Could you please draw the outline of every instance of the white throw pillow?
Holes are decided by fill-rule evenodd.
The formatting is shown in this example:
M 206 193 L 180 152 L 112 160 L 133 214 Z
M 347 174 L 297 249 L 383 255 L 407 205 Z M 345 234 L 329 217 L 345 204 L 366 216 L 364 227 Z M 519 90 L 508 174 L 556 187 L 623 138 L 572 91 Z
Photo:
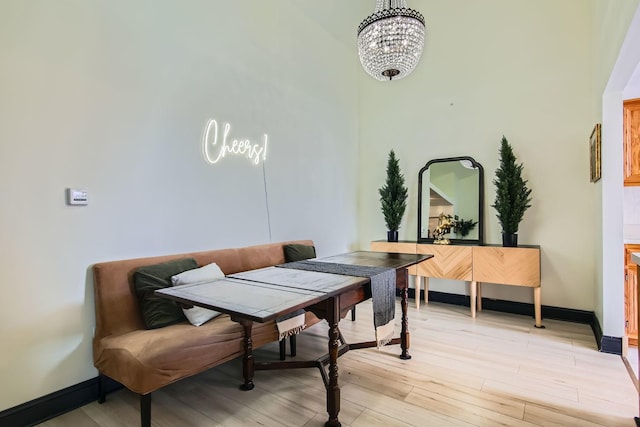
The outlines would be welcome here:
M 171 276 L 171 281 L 173 286 L 185 285 L 210 281 L 226 277 L 216 263 L 212 263 L 205 266 L 195 269 L 185 271 L 177 275 Z M 199 326 L 211 319 L 220 315 L 221 313 L 217 311 L 211 310 L 201 307 L 194 306 L 190 308 L 183 308 L 183 312 L 191 324 L 195 326 Z

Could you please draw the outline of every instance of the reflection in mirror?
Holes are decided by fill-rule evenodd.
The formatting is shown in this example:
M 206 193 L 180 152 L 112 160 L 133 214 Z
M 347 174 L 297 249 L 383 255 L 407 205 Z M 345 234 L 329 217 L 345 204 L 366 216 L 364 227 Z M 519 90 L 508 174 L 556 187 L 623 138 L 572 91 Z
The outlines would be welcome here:
M 483 167 L 472 158 L 468 156 L 431 160 L 419 171 L 418 206 L 418 242 L 483 244 L 483 207 L 484 203 L 483 190 Z

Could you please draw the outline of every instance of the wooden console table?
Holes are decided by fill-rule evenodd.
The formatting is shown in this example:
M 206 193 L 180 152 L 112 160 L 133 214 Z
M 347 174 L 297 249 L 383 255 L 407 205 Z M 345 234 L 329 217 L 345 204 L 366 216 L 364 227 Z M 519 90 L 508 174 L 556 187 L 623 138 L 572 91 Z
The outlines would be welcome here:
M 420 306 L 420 292 L 424 284 L 424 301 L 428 304 L 428 292 L 429 278 L 439 278 L 466 281 L 470 283 L 470 302 L 471 316 L 476 317 L 476 311 L 482 311 L 481 282 L 515 286 L 533 287 L 535 319 L 535 327 L 542 328 L 541 319 L 540 248 L 536 246 L 503 247 L 499 245 L 444 245 L 424 244 L 413 242 L 399 242 L 373 241 L 370 246 L 372 251 L 424 254 L 434 254 L 433 258 L 409 268 L 409 274 L 416 276 L 416 308 Z

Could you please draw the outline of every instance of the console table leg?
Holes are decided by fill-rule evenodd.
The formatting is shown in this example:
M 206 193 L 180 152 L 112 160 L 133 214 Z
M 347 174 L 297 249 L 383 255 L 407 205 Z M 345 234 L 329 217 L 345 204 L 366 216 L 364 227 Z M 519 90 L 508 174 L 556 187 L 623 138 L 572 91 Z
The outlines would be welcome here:
M 328 336 L 329 366 L 328 370 L 329 376 L 329 380 L 326 391 L 326 401 L 329 418 L 324 426 L 336 427 L 341 426 L 338 416 L 340 409 L 340 388 L 338 382 L 338 366 L 337 362 L 338 356 L 338 349 L 340 345 L 340 333 L 338 327 L 338 323 L 340 318 L 339 307 L 339 297 L 332 297 L 327 302 L 327 320 L 329 327 Z
M 414 279 L 415 289 L 415 303 L 416 309 L 420 309 L 420 295 L 422 284 L 422 276 L 414 276 L 415 280 Z
M 397 275 L 404 274 L 404 285 L 401 290 L 401 299 L 402 319 L 401 342 L 401 346 L 402 352 L 400 356 L 400 359 L 407 360 L 411 359 L 411 355 L 409 355 L 408 351 L 410 347 L 410 335 L 408 325 L 408 273 L 405 268 L 404 272 L 397 272 Z
M 476 317 L 476 312 L 477 282 L 475 281 L 471 281 L 470 284 L 470 301 L 471 317 L 474 318 Z
M 429 278 L 427 277 L 423 277 L 424 291 L 424 303 L 427 304 L 428 304 L 429 297 L 428 299 L 429 294 Z
M 476 305 L 476 310 L 479 311 L 477 312 L 482 311 L 482 293 L 481 288 L 482 290 L 481 284 L 480 282 L 476 282 L 477 286 Z
M 254 373 L 254 358 L 252 352 L 252 321 L 244 319 L 238 319 L 237 321 L 243 326 L 244 332 L 244 345 L 243 368 L 244 383 L 241 385 L 241 389 L 246 390 L 252 390 L 254 387 L 253 379 Z
M 541 314 L 541 287 L 537 287 L 533 288 L 534 292 L 534 299 L 535 321 L 535 327 L 538 328 L 544 328 L 544 327 L 541 322 L 542 315 Z

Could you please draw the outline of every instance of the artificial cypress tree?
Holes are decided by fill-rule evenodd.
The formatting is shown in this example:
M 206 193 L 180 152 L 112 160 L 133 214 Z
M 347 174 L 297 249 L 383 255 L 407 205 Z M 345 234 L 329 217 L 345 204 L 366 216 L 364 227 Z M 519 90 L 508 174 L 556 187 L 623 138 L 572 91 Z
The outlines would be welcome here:
M 530 207 L 531 197 L 530 198 L 531 190 L 527 186 L 527 181 L 522 178 L 523 164 L 516 164 L 516 158 L 510 145 L 503 135 L 501 142 L 500 151 L 500 165 L 496 172 L 496 176 L 492 183 L 496 186 L 496 197 L 495 202 L 492 206 L 497 210 L 497 216 L 502 228 L 503 235 L 515 235 L 518 231 L 520 223 L 526 210 Z
M 404 185 L 405 180 L 400 170 L 399 163 L 392 149 L 389 154 L 388 162 L 386 171 L 387 175 L 385 185 L 379 189 L 381 207 L 389 233 L 388 241 L 397 241 L 397 230 L 399 229 L 406 207 L 407 189 Z M 395 238 L 392 238 L 392 233 L 395 233 Z

